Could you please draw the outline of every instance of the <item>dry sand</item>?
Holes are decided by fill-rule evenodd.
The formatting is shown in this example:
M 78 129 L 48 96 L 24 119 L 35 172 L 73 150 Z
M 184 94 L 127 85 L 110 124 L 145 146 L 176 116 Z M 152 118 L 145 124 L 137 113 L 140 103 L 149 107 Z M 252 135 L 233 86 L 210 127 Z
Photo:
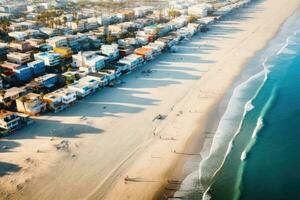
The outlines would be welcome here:
M 1 199 L 54 199 L 58 200 L 79 199 L 109 199 L 113 200 L 134 199 L 153 199 L 170 177 L 178 161 L 195 153 L 189 146 L 203 136 L 201 130 L 210 110 L 223 96 L 234 80 L 239 74 L 246 61 L 266 45 L 267 41 L 272 38 L 286 18 L 292 14 L 299 6 L 300 0 L 265 0 L 254 3 L 214 26 L 209 33 L 196 35 L 191 41 L 182 42 L 178 53 L 170 53 L 162 55 L 154 61 L 146 65 L 143 69 L 152 69 L 151 73 L 134 72 L 124 78 L 125 84 L 112 88 L 107 88 L 81 101 L 76 105 L 69 109 L 60 113 L 38 117 L 33 125 L 21 130 L 16 134 L 0 140 L 0 146 L 6 145 L 7 149 L 1 147 L 0 172 L 0 189 Z M 137 182 L 123 182 L 126 176 L 133 178 Z M 166 115 L 165 119 L 161 120 L 153 119 L 159 114 Z

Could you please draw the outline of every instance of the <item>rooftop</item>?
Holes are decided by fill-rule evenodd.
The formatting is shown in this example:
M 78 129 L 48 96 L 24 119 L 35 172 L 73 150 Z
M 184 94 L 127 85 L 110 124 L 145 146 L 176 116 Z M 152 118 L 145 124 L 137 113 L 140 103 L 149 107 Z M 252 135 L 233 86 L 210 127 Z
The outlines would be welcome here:
M 49 58 L 53 58 L 60 57 L 60 54 L 51 52 L 39 52 L 41 53 L 33 54 L 40 57 Z
M 2 119 L 8 116 L 15 114 L 15 113 L 10 111 L 4 110 L 0 110 L 0 118 Z

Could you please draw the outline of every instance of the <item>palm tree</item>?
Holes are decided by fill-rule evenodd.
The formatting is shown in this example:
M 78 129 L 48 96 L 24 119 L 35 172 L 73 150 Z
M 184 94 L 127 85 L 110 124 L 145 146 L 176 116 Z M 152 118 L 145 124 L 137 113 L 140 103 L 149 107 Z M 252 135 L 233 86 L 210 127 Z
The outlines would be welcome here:
M 65 15 L 63 18 L 63 23 L 65 27 L 67 22 L 67 17 Z
M 10 21 L 9 20 L 5 18 L 6 19 L 1 19 L 0 22 L 0 27 L 6 34 L 8 31 L 8 29 L 10 25 Z
M 3 102 L 6 92 L 6 90 L 0 90 L 0 96 Z
M 22 96 L 20 99 L 20 100 L 22 103 L 24 109 L 24 113 L 28 113 L 27 112 L 26 108 L 25 103 L 28 99 L 26 96 Z

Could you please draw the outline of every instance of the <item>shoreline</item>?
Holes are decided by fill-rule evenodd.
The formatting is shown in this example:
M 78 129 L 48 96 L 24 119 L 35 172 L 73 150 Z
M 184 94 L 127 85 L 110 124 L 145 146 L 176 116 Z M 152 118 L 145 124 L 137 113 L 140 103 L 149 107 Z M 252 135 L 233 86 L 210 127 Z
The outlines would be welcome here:
M 270 74 L 273 73 L 273 67 L 276 68 L 275 64 L 270 65 L 265 63 L 269 63 L 278 56 L 284 56 L 289 53 L 283 52 L 283 49 L 288 50 L 287 44 L 290 45 L 289 39 L 297 34 L 299 29 L 294 30 L 297 24 L 296 18 L 299 18 L 299 9 L 296 9 L 287 19 L 283 21 L 280 27 L 272 39 L 270 39 L 266 46 L 262 50 L 258 51 L 254 57 L 250 59 L 245 68 L 245 72 L 240 73 L 243 77 L 247 76 L 246 81 L 256 76 L 266 77 L 262 78 L 261 83 L 257 85 L 257 90 L 253 90 L 253 95 L 245 95 L 245 91 L 241 92 L 239 88 L 238 94 L 242 95 L 240 99 L 235 97 L 236 101 L 246 102 L 244 112 L 247 116 L 243 115 L 241 119 L 237 120 L 245 125 L 245 122 L 249 122 L 253 116 L 249 118 L 248 114 L 252 113 L 252 108 L 255 110 L 259 109 L 259 103 L 252 101 L 257 99 L 257 96 L 261 95 L 261 90 L 266 90 L 265 87 L 267 80 L 271 78 Z M 265 122 L 264 117 L 265 111 L 264 113 L 255 117 L 255 128 L 250 131 L 250 135 L 246 136 L 244 135 L 245 127 L 237 130 L 236 134 L 231 141 L 240 145 L 234 145 L 226 152 L 230 152 L 224 156 L 223 163 L 214 174 L 213 180 L 205 192 L 207 198 L 211 197 L 210 195 L 216 196 L 216 198 L 223 198 L 222 192 L 227 191 L 234 187 L 234 192 L 228 194 L 234 194 L 235 198 L 239 197 L 243 191 L 242 189 L 242 180 L 244 180 L 244 175 L 246 175 L 244 171 L 247 164 L 243 161 L 247 159 L 247 155 L 251 150 L 251 156 L 253 148 L 255 148 L 255 141 L 260 138 L 255 137 L 258 133 Z M 248 74 L 249 66 L 259 66 L 258 71 Z M 234 154 L 238 161 L 242 160 L 237 166 L 236 163 L 227 162 L 226 159 L 234 160 L 232 158 Z M 225 180 L 220 177 L 219 172 L 233 178 L 229 180 Z M 208 167 L 214 167 L 213 163 L 206 163 L 206 170 Z M 258 75 L 265 70 L 270 70 L 270 73 L 262 73 L 265 75 Z M 246 195 L 255 196 L 255 193 L 249 193 Z M 245 81 L 241 81 L 238 86 L 242 85 Z M 236 153 L 236 149 L 240 149 L 240 152 Z M 244 98 L 249 99 L 248 101 L 242 100 Z M 224 135 L 218 135 L 221 139 Z M 258 169 L 252 168 L 255 172 Z M 247 184 L 254 184 L 252 181 Z M 248 116 L 249 121 L 245 121 Z M 199 193 L 194 195 L 198 197 Z M 247 87 L 251 87 L 247 83 Z M 227 174 L 223 173 L 227 170 Z M 231 111 L 233 107 L 231 104 Z M 237 177 L 234 176 L 235 172 Z M 249 144 L 251 145 L 249 150 Z M 223 164 L 225 168 L 223 170 Z M 232 167 L 228 167 L 229 164 Z M 210 177 L 206 175 L 206 178 Z
M 34 162 L 28 167 L 28 171 L 33 174 L 37 170 L 31 179 L 17 193 L 10 195 L 11 199 L 18 197 L 22 199 L 40 199 L 81 198 L 96 199 L 100 197 L 107 199 L 154 199 L 160 197 L 161 191 L 169 178 L 176 179 L 181 172 L 188 154 L 194 154 L 195 149 L 189 145 L 190 141 L 194 141 L 195 137 L 205 144 L 204 135 L 200 133 L 205 127 L 205 121 L 210 120 L 207 116 L 217 106 L 241 71 L 246 62 L 272 38 L 280 27 L 278 24 L 268 26 L 263 23 L 264 18 L 278 13 L 277 19 L 283 21 L 298 2 L 287 2 L 287 11 L 276 13 L 281 8 L 280 0 L 267 0 L 262 2 L 276 11 L 258 14 L 258 19 L 241 19 L 247 21 L 247 24 L 238 24 L 244 22 L 236 19 L 227 19 L 203 36 L 197 36 L 185 45 L 180 45 L 182 54 L 171 54 L 159 56 L 158 61 L 149 63 L 145 68 L 160 70 L 165 72 L 164 76 L 155 72 L 147 77 L 140 76 L 140 71 L 133 73 L 124 79 L 129 82 L 123 87 L 104 91 L 108 97 L 103 101 L 104 94 L 90 97 L 87 101 L 79 102 L 85 106 L 79 109 L 82 105 L 75 106 L 73 111 L 64 112 L 58 116 L 46 116 L 34 127 L 37 129 L 45 126 L 45 119 L 56 121 L 61 119 L 61 126 L 71 126 L 58 129 L 55 143 L 60 143 L 62 139 L 58 137 L 61 133 L 75 130 L 79 133 L 69 138 L 72 154 L 77 155 L 74 159 L 67 153 L 61 153 L 53 152 L 53 143 L 49 142 L 48 134 L 23 139 L 21 144 L 12 155 L 14 159 L 24 158 L 18 161 L 20 165 L 24 165 L 23 160 L 37 150 L 32 146 L 42 142 L 41 149 L 47 153 L 33 158 Z M 157 122 L 150 122 L 159 112 L 167 115 L 167 119 Z M 101 106 L 106 115 L 104 120 L 98 113 L 89 111 L 97 106 Z M 80 195 L 76 187 L 72 188 L 65 187 L 79 180 L 83 183 L 78 183 L 82 188 Z M 123 184 L 126 176 L 133 178 L 139 178 L 140 182 Z M 176 60 L 176 55 L 196 63 L 184 63 L 181 59 Z M 121 103 L 114 100 L 123 96 L 129 99 Z M 155 80 L 150 83 L 137 87 L 136 85 L 151 79 Z M 208 50 L 198 49 L 198 45 L 206 45 Z M 28 151 L 21 155 L 17 153 L 29 147 Z M 272 30 L 272 33 L 264 33 L 259 29 Z M 105 168 L 96 162 L 106 161 Z M 52 124 L 46 126 L 48 130 L 57 126 Z M 175 138 L 175 140 L 159 139 L 159 135 L 165 138 Z M 9 153 L 3 157 L 6 161 L 10 160 Z M 223 26 L 224 33 L 220 34 L 219 26 Z M 186 65 L 190 67 L 189 74 L 182 74 L 187 71 Z M 13 178 L 19 177 L 26 172 L 22 171 Z M 245 50 L 238 49 L 244 47 L 246 43 L 250 43 Z M 177 90 L 179 94 L 169 94 L 173 90 Z M 76 127 L 73 122 L 77 122 L 83 127 Z M 258 36 L 259 41 L 255 43 L 254 36 Z M 157 86 L 157 80 L 165 83 Z M 230 30 L 234 32 L 226 35 L 225 32 Z M 74 117 L 76 110 L 81 115 Z M 59 189 L 57 183 L 62 184 L 63 188 Z M 26 135 L 31 136 L 27 128 Z M 177 68 L 182 68 L 181 75 Z M 143 105 L 136 103 L 143 100 Z M 175 175 L 173 169 L 177 165 Z M 103 192 L 105 188 L 111 190 Z M 236 61 L 237 55 L 241 57 Z M 168 78 L 173 75 L 173 80 Z M 198 148 L 198 143 L 193 144 Z M 275 3 L 274 8 L 270 4 Z M 237 38 L 231 38 L 233 34 Z M 100 112 L 99 108 L 94 112 Z M 82 116 L 88 118 L 82 120 Z M 92 125 L 93 129 L 87 126 Z M 42 157 L 46 155 L 48 159 Z M 44 167 L 42 171 L 40 166 Z M 111 99 L 114 104 L 110 103 Z M 96 101 L 100 99 L 100 103 Z
M 194 146 L 198 144 L 200 146 L 193 149 L 196 151 L 199 151 L 201 155 L 200 163 L 205 157 L 209 156 L 209 152 L 214 138 L 220 122 L 226 110 L 231 97 L 236 87 L 248 78 L 249 75 L 246 75 L 247 77 L 246 79 L 241 77 L 247 71 L 246 67 L 248 67 L 250 61 L 256 57 L 256 54 L 258 54 L 268 46 L 269 42 L 273 40 L 274 36 L 275 38 L 281 30 L 281 28 L 286 21 L 296 13 L 300 9 L 296 9 L 295 11 L 282 22 L 279 29 L 275 33 L 272 38 L 270 38 L 262 49 L 256 51 L 254 56 L 247 59 L 243 65 L 240 73 L 233 81 L 231 87 L 230 85 L 225 94 L 221 97 L 220 101 L 213 106 L 212 111 L 208 115 L 206 120 L 203 124 L 203 129 L 202 133 L 197 135 L 193 134 L 189 140 L 192 141 L 191 145 Z M 192 173 L 199 170 L 199 166 L 192 168 L 192 171 L 189 173 L 178 173 L 177 170 L 182 170 L 185 165 L 189 165 L 189 162 L 194 162 L 192 158 L 183 160 L 176 164 L 176 173 L 171 174 L 176 177 L 180 180 L 185 181 L 188 177 Z M 172 192 L 171 199 L 177 199 L 177 197 L 181 199 L 184 195 L 176 195 L 176 193 L 181 191 L 182 184 L 180 184 L 180 187 Z M 156 199 L 165 199 L 165 196 L 162 194 L 167 192 L 166 189 L 162 188 L 162 191 L 157 192 L 159 198 L 153 198 Z M 197 138 L 202 137 L 203 139 L 201 143 L 197 143 L 192 139 L 193 137 Z M 208 132 L 213 135 L 209 137 L 199 136 L 202 134 L 206 135 L 204 134 Z M 191 191 L 186 192 L 184 187 L 183 194 L 190 194 Z M 164 186 L 173 185 L 171 184 L 167 184 Z M 208 142 L 208 146 L 204 145 Z M 191 185 L 186 188 L 191 188 Z M 249 3 L 253 5 L 253 2 Z M 239 9 L 244 9 L 243 7 Z
M 279 29 L 275 33 L 272 38 L 270 38 L 262 49 L 256 51 L 254 56 L 247 59 L 243 65 L 240 73 L 233 81 L 231 87 L 230 85 L 223 97 L 221 97 L 220 101 L 213 106 L 212 111 L 208 115 L 206 121 L 203 126 L 204 133 L 200 133 L 202 134 L 208 133 L 213 135 L 209 137 L 202 136 L 203 140 L 199 144 L 198 142 L 199 147 L 194 148 L 195 151 L 199 151 L 201 155 L 201 159 L 199 165 L 205 157 L 209 156 L 209 152 L 214 138 L 220 122 L 226 110 L 231 97 L 236 87 L 251 76 L 247 74 L 247 78 L 241 76 L 245 74 L 250 61 L 256 57 L 256 54 L 258 54 L 266 48 L 269 44 L 269 42 L 273 40 L 278 34 L 281 30 L 281 27 L 285 24 L 288 19 L 294 15 L 300 9 L 296 9 L 295 11 L 282 22 Z M 180 187 L 171 193 L 170 199 L 175 199 L 184 197 L 192 192 L 190 191 L 185 191 L 186 188 L 183 189 L 183 193 L 184 195 L 180 195 L 181 191 L 182 184 L 180 184 Z M 183 182 L 187 180 L 189 175 L 194 172 L 199 170 L 199 166 L 194 167 L 190 173 L 181 173 L 175 172 L 177 173 L 171 174 L 173 175 Z M 181 161 L 176 164 L 176 170 L 182 170 L 185 165 L 189 165 L 189 162 L 193 162 L 192 158 L 188 159 L 185 159 L 185 161 Z M 162 194 L 167 192 L 166 189 L 162 188 L 162 191 L 157 192 L 159 198 L 153 198 L 156 199 L 165 199 L 165 196 Z M 190 145 L 194 146 L 198 144 L 191 138 L 193 137 L 200 137 L 200 134 L 198 132 L 198 136 L 194 136 L 195 134 L 191 135 L 190 140 L 193 141 Z M 188 190 L 192 188 L 191 186 L 187 186 Z M 171 184 L 167 184 L 164 186 L 173 185 Z M 206 147 L 205 144 L 207 143 L 209 144 Z M 175 194 L 179 191 L 179 195 Z
M 224 95 L 220 97 L 220 99 L 215 102 L 215 105 L 212 105 L 208 112 L 206 119 L 202 121 L 203 122 L 198 125 L 190 136 L 185 145 L 184 150 L 191 150 L 194 152 L 200 152 L 201 156 L 201 162 L 203 157 L 201 153 L 207 154 L 210 152 L 203 152 L 203 147 L 206 142 L 209 142 L 211 147 L 211 141 L 207 141 L 207 139 L 205 136 L 206 129 L 211 129 L 213 133 L 215 132 L 218 127 L 219 122 L 226 109 L 228 103 L 231 95 L 233 91 L 240 81 L 241 81 L 239 76 L 242 74 L 247 64 L 255 55 L 257 53 L 266 47 L 269 41 L 273 39 L 280 30 L 280 28 L 285 21 L 297 11 L 297 8 L 289 15 L 288 15 L 286 19 L 281 22 L 277 30 L 273 34 L 265 43 L 262 48 L 255 51 L 254 55 L 245 60 L 240 69 L 240 73 L 232 80 L 232 84 L 228 86 Z M 177 161 L 173 161 L 177 164 L 174 165 L 175 169 L 170 169 L 169 173 L 168 179 L 175 180 L 180 180 L 180 182 L 187 178 L 188 173 L 181 172 L 186 164 L 194 159 L 189 158 L 184 158 L 186 159 L 177 158 Z M 161 185 L 160 189 L 158 190 L 152 199 L 176 199 L 177 196 L 173 195 L 178 191 L 180 187 L 170 192 L 166 187 L 173 184 L 167 183 Z M 206 121 L 214 120 L 213 125 Z M 199 138 L 203 139 L 199 142 L 194 142 L 199 140 Z M 253 1 L 249 6 L 253 6 Z M 198 170 L 198 168 L 194 168 L 194 170 Z M 222 107 L 224 107 L 220 110 L 221 105 Z M 182 198 L 180 195 L 177 197 Z M 222 106 L 221 104 L 226 104 Z M 194 141 L 190 143 L 189 141 Z M 189 145 L 194 146 L 190 147 Z M 242 10 L 243 8 L 239 8 Z M 189 146 L 188 148 L 185 146 Z M 165 195 L 170 194 L 172 195 Z

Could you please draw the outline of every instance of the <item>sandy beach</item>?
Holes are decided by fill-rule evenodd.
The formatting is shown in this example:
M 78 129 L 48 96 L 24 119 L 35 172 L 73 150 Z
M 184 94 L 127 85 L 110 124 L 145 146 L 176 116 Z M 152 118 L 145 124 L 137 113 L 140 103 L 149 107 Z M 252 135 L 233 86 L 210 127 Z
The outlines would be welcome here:
M 300 0 L 285 1 L 279 0 L 265 0 L 255 1 L 246 8 L 241 9 L 211 27 L 209 32 L 196 35 L 189 41 L 182 42 L 177 53 L 165 53 L 139 70 L 132 73 L 122 78 L 124 83 L 112 88 L 106 88 L 80 101 L 72 107 L 60 113 L 43 115 L 35 118 L 35 123 L 10 136 L 0 140 L 0 199 L 73 199 L 107 199 L 111 200 L 120 199 L 160 199 L 164 187 L 169 180 L 181 180 L 186 173 L 182 167 L 185 160 L 191 156 L 198 156 L 200 160 L 199 152 L 207 134 L 203 130 L 207 118 L 214 107 L 223 97 L 243 68 L 244 64 L 274 36 L 282 23 L 300 6 Z M 134 181 L 124 181 L 125 176 Z M 161 119 L 157 118 L 160 113 Z

